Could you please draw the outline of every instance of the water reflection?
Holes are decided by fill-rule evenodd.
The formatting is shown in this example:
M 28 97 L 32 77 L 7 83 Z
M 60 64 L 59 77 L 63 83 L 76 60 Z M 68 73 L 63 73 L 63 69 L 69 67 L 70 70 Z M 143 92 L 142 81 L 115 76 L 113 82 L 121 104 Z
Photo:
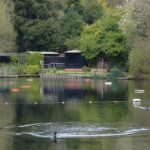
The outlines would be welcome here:
M 150 111 L 147 111 L 145 108 L 149 107 L 150 87 L 149 83 L 144 81 L 139 84 L 133 81 L 112 81 L 112 85 L 106 86 L 104 80 L 63 80 L 35 79 L 31 82 L 28 82 L 27 79 L 0 79 L 0 146 L 1 150 L 24 150 L 28 149 L 37 150 L 45 149 L 58 150 L 95 150 L 99 149 L 104 150 L 110 149 L 115 150 L 130 150 L 128 149 L 137 150 L 142 150 L 144 145 L 144 150 L 149 150 L 150 132 Z M 135 104 L 131 100 L 135 98 L 141 99 L 141 103 Z M 145 92 L 141 94 L 135 92 L 136 89 L 143 89 Z M 54 143 L 54 132 L 57 131 L 57 143 Z M 12 92 L 10 88 L 18 88 L 19 92 Z M 29 87 L 27 88 L 21 88 L 23 87 Z
M 87 82 L 86 80 L 52 80 L 44 79 L 46 80 L 42 80 L 42 90 L 43 99 L 47 100 L 48 101 L 56 100 L 60 101 L 65 100 L 65 101 L 69 100 L 79 100 L 79 101 L 85 97 L 89 97 L 89 100 L 93 100 L 93 97 L 95 101 L 126 101 L 128 100 L 127 95 L 128 88 L 126 83 L 124 82 L 115 81 L 112 86 L 106 86 L 104 80 L 101 80 L 97 81 L 91 80 Z M 121 96 L 124 95 L 123 97 Z
M 13 135 L 7 134 L 5 133 L 10 133 L 10 129 L 6 128 L 3 127 L 8 126 L 12 124 L 12 122 L 13 124 L 16 117 L 15 114 L 15 107 L 13 105 L 9 105 L 1 104 L 0 102 L 0 149 L 4 150 L 8 150 L 12 148 L 13 142 Z

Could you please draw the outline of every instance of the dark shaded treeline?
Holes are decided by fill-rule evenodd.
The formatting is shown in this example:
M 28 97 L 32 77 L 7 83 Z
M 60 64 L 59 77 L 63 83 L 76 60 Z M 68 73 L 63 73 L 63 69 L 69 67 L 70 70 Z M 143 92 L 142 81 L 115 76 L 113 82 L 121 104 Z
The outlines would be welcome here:
M 31 51 L 48 51 L 63 52 L 67 50 L 74 49 L 81 49 L 89 65 L 96 64 L 95 60 L 99 60 L 99 57 L 111 58 L 111 63 L 114 64 L 125 65 L 127 61 L 128 57 L 129 49 L 127 41 L 119 27 L 118 23 L 121 17 L 120 10 L 113 4 L 117 5 L 117 1 L 111 2 L 113 1 L 97 0 L 90 1 L 88 0 L 65 0 L 61 1 L 55 0 L 21 0 L 14 0 L 15 16 L 14 21 L 16 30 L 18 35 L 16 40 L 18 48 L 18 52 Z
M 102 7 L 96 1 L 92 2 L 89 6 L 82 6 L 80 0 L 64 0 L 60 1 L 56 0 L 14 0 L 15 12 L 15 28 L 18 34 L 17 38 L 18 52 L 30 50 L 34 51 L 63 51 L 63 50 L 71 47 L 74 48 L 79 48 L 79 38 L 82 28 L 84 24 L 91 24 L 97 19 L 103 15 Z M 68 46 L 71 41 L 71 46 Z

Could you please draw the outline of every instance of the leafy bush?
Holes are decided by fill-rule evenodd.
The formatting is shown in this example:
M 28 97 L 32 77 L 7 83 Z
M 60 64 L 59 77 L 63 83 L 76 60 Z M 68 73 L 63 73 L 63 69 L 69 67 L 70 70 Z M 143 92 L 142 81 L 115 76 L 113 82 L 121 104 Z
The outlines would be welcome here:
M 0 64 L 0 74 L 3 75 L 15 75 L 16 73 L 14 65 L 4 64 Z
M 37 65 L 29 65 L 25 66 L 25 67 L 23 71 L 26 75 L 35 75 L 39 74 L 40 70 L 40 67 Z
M 27 62 L 28 54 L 27 53 L 23 53 L 19 54 L 18 52 L 18 54 L 11 56 L 10 57 L 11 63 L 18 65 L 20 65 L 18 64 L 25 65 Z M 20 66 L 18 66 L 18 67 L 19 67 Z
M 39 74 L 40 70 L 40 66 L 36 65 L 25 65 L 19 64 L 15 66 L 15 70 L 14 68 L 16 74 L 19 75 L 35 75 Z
M 25 65 L 27 62 L 28 54 L 26 53 L 20 53 L 22 54 L 18 54 L 18 64 L 20 64 Z
M 118 68 L 117 67 L 113 67 L 110 71 L 108 75 L 108 78 L 115 78 L 124 77 L 125 76 L 123 72 Z
M 11 58 L 10 59 L 13 64 L 16 64 L 18 61 L 17 55 L 13 55 L 9 57 Z
M 106 74 L 97 74 L 93 75 L 92 79 L 96 79 L 94 80 L 99 79 L 106 79 Z
M 149 46 L 145 44 L 144 47 L 145 48 L 138 48 L 134 50 L 131 51 L 129 58 L 130 70 L 129 70 L 132 75 L 134 75 L 134 77 L 139 78 L 143 78 L 141 77 L 146 75 L 149 76 L 150 72 L 150 55 Z
M 26 72 L 24 72 L 24 67 L 25 69 L 26 65 L 18 64 L 15 66 L 15 73 L 18 75 L 22 75 Z
M 82 66 L 82 71 L 85 72 L 90 72 L 91 70 L 92 69 L 86 66 L 84 66 L 83 68 Z
M 37 52 L 33 52 L 35 53 L 28 54 L 27 60 L 27 64 L 30 65 L 40 65 L 40 61 L 42 61 L 44 56 L 42 56 L 44 55 Z
M 43 61 L 44 57 L 43 54 L 41 54 L 37 52 L 34 52 L 30 54 L 24 53 L 19 54 L 11 56 L 10 58 L 12 63 L 14 64 L 18 64 L 17 63 L 19 64 L 26 65 L 40 65 L 40 61 Z
M 56 68 L 45 68 L 44 71 L 44 73 L 55 73 L 59 70 Z

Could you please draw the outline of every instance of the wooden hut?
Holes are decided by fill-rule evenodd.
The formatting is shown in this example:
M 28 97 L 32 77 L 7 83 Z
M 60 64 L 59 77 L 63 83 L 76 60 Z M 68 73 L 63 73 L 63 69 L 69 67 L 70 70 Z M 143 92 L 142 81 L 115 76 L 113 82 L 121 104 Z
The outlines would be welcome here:
M 0 63 L 10 63 L 11 60 L 10 59 L 11 56 L 16 55 L 16 53 L 0 53 Z
M 48 51 L 50 52 L 37 52 L 44 55 L 44 65 L 43 63 L 44 67 L 45 68 L 64 68 L 65 63 L 64 58 L 65 57 L 56 52 Z M 32 53 L 34 52 L 30 52 L 28 53 Z
M 80 50 L 69 50 L 71 51 L 66 51 L 65 54 L 65 69 L 81 69 L 84 65 L 85 67 L 86 62 L 85 64 L 85 59 L 82 55 Z

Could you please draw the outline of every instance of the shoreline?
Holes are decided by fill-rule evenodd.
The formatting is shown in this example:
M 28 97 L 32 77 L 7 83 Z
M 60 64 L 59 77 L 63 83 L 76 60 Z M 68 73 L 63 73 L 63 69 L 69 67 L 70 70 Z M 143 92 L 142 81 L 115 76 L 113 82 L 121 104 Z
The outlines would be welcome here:
M 96 79 L 94 80 L 98 79 L 96 80 L 100 79 L 98 80 L 103 79 L 109 79 L 114 80 L 112 79 L 119 80 L 138 80 L 136 81 L 145 80 L 150 80 L 149 78 L 142 78 L 126 77 L 111 78 L 107 78 L 107 75 L 105 74 L 88 74 L 88 73 L 86 74 L 82 73 L 84 74 L 72 73 L 63 73 L 65 74 L 57 73 L 50 73 L 48 74 L 49 73 L 45 74 L 31 75 L 0 75 L 0 78 L 32 78 L 30 77 L 37 78 L 47 78 L 62 79 L 94 79 L 92 80 Z

